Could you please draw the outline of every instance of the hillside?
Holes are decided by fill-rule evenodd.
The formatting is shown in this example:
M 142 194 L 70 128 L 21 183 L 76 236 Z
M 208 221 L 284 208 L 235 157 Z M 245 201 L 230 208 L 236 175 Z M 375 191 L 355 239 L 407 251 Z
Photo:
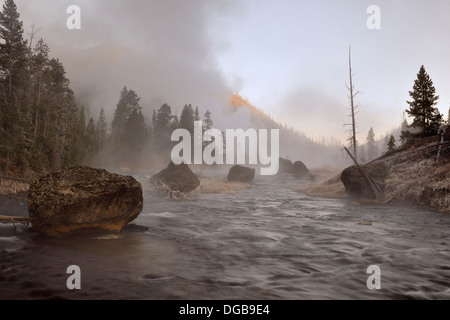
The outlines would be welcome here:
M 304 133 L 293 128 L 282 124 L 273 119 L 272 117 L 254 105 L 247 99 L 243 98 L 238 94 L 234 94 L 231 99 L 231 105 L 236 112 L 243 109 L 248 110 L 249 123 L 249 127 L 257 129 L 280 129 L 280 156 L 294 161 L 299 159 L 309 167 L 314 167 L 340 165 L 348 163 L 342 152 L 342 146 L 328 146 L 315 142 Z

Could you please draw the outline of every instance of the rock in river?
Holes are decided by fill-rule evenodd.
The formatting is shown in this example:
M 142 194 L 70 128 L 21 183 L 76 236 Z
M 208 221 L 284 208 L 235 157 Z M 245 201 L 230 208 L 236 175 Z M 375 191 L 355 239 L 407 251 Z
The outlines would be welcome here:
M 154 184 L 155 180 L 159 180 L 168 186 L 171 190 L 177 190 L 180 192 L 190 192 L 197 188 L 200 184 L 200 181 L 196 175 L 190 169 L 187 164 L 182 163 L 177 165 L 172 162 L 170 162 L 167 168 L 154 175 L 150 179 L 150 183 Z
M 359 168 L 355 166 L 352 166 L 345 169 L 341 174 L 341 181 L 343 182 L 346 191 L 348 195 L 354 198 L 363 199 L 371 199 L 375 198 L 375 197 L 367 181 Z M 371 162 L 373 163 L 366 164 L 362 166 L 369 176 L 377 182 L 380 187 L 383 187 L 386 178 L 389 172 L 388 166 L 383 162 Z
M 298 178 L 305 178 L 310 177 L 310 172 L 309 170 L 304 163 L 300 161 L 296 161 L 293 165 L 292 167 L 292 171 L 291 171 L 294 176 Z
M 136 218 L 142 210 L 143 204 L 142 185 L 132 177 L 114 174 L 102 169 L 97 169 L 86 167 L 75 167 L 70 169 L 49 174 L 33 182 L 30 188 L 28 198 L 28 206 L 31 223 L 35 230 L 50 236 L 58 236 L 81 232 L 98 231 L 119 231 L 127 224 Z
M 279 169 L 278 174 L 289 173 L 289 174 L 292 173 L 293 168 L 293 164 L 291 160 L 285 159 L 280 157 L 279 160 Z
M 234 165 L 230 170 L 228 175 L 227 178 L 229 181 L 234 181 L 250 183 L 253 182 L 255 174 L 255 169 L 242 166 L 238 165 Z

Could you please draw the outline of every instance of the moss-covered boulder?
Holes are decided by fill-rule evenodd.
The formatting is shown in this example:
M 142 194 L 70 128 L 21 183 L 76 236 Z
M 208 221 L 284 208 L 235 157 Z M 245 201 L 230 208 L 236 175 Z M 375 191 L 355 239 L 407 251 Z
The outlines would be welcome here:
M 142 185 L 132 177 L 114 174 L 102 169 L 97 169 L 86 167 L 75 167 L 70 169 L 49 174 L 33 182 L 30 187 L 28 198 L 28 208 L 31 222 L 34 230 L 50 236 L 59 236 L 82 232 L 112 231 L 117 232 L 124 226 L 135 219 L 142 210 L 143 204 Z

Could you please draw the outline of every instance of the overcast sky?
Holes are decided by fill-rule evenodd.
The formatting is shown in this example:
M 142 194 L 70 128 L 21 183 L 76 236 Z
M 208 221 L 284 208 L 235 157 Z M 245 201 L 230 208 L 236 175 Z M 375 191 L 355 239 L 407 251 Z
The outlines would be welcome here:
M 237 92 L 281 122 L 297 128 L 310 136 L 331 138 L 344 142 L 346 135 L 343 123 L 349 122 L 346 83 L 348 79 L 348 47 L 352 45 L 352 62 L 356 89 L 362 92 L 357 99 L 362 107 L 358 116 L 360 141 L 364 140 L 371 125 L 378 136 L 399 125 L 417 73 L 422 63 L 430 75 L 440 96 L 438 107 L 446 118 L 450 101 L 450 0 L 391 0 L 387 1 L 337 0 L 304 1 L 296 0 L 153 0 L 16 0 L 26 34 L 30 32 L 32 23 L 41 30 L 36 34 L 48 43 L 53 57 L 58 57 L 64 65 L 78 98 L 96 113 L 103 106 L 110 117 L 117 102 L 121 88 L 125 85 L 135 90 L 142 98 L 142 105 L 149 112 L 166 102 L 180 113 L 185 102 L 197 105 L 203 110 L 224 108 L 232 92 Z M 70 30 L 66 28 L 67 7 L 74 4 L 81 8 L 81 30 Z M 368 5 L 378 5 L 381 10 L 381 30 L 369 30 L 366 25 Z

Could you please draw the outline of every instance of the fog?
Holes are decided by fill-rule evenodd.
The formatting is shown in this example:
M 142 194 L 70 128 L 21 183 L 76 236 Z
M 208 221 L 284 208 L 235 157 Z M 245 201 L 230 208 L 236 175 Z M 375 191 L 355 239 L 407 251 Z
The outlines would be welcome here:
M 166 102 L 179 117 L 184 104 L 198 106 L 202 115 L 208 108 L 212 113 L 214 126 L 220 129 L 257 127 L 249 112 L 244 110 L 234 111 L 229 101 L 232 94 L 239 93 L 280 123 L 291 126 L 316 140 L 344 144 L 346 137 L 344 124 L 349 122 L 346 83 L 348 79 L 348 45 L 352 46 L 356 90 L 363 92 L 357 98 L 362 110 L 357 117 L 360 143 L 364 143 L 370 126 L 374 128 L 377 139 L 399 125 L 416 74 L 421 64 L 426 65 L 441 97 L 439 108 L 446 115 L 448 95 L 444 89 L 450 80 L 445 71 L 449 63 L 444 49 L 448 42 L 445 36 L 446 17 L 442 14 L 448 6 L 447 2 L 437 1 L 432 6 L 420 1 L 392 3 L 385 1 L 379 3 L 382 9 L 382 30 L 368 31 L 366 24 L 368 2 L 344 1 L 338 3 L 324 0 L 316 4 L 300 1 L 284 1 L 280 2 L 231 0 L 147 1 L 100 0 L 92 1 L 16 0 L 27 38 L 33 24 L 37 30 L 36 38 L 42 37 L 49 45 L 52 57 L 58 57 L 65 67 L 78 101 L 90 110 L 90 116 L 96 118 L 101 108 L 105 109 L 107 120 L 110 124 L 123 85 L 134 90 L 140 96 L 145 118 L 149 121 L 154 110 Z M 70 30 L 66 27 L 67 7 L 74 4 L 81 8 L 81 30 Z M 297 142 L 287 143 L 286 153 L 299 153 Z M 413 37 L 421 37 L 421 46 Z M 327 158 L 320 151 L 316 156 Z M 304 149 L 299 156 L 309 152 Z
M 136 91 L 141 98 L 141 103 L 148 116 L 154 108 L 158 108 L 164 103 L 168 103 L 179 114 L 183 105 L 189 103 L 199 106 L 203 109 L 215 109 L 218 105 L 225 106 L 234 90 L 225 80 L 216 60 L 216 50 L 221 50 L 227 46 L 226 42 L 214 36 L 212 24 L 220 26 L 221 22 L 212 18 L 219 17 L 225 24 L 228 17 L 239 14 L 239 4 L 235 1 L 123 1 L 119 0 L 79 1 L 75 3 L 81 8 L 81 30 L 70 30 L 66 29 L 67 6 L 74 3 L 67 1 L 40 0 L 31 2 L 18 0 L 17 5 L 27 33 L 31 24 L 40 29 L 35 37 L 42 37 L 49 44 L 52 56 L 60 58 L 66 69 L 73 88 L 80 103 L 85 104 L 96 116 L 100 108 L 104 108 L 110 121 L 122 87 L 126 86 Z

